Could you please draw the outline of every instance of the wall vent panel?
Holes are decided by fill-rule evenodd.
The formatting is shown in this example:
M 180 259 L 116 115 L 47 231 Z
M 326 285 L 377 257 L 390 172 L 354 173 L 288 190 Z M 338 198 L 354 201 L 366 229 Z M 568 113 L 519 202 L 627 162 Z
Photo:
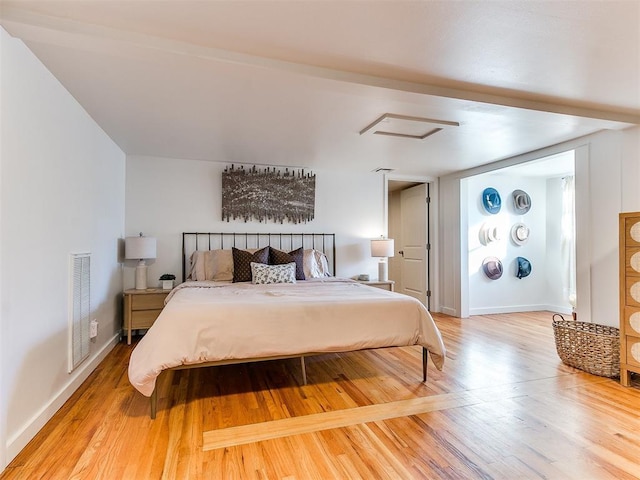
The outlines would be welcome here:
M 69 358 L 68 371 L 71 372 L 85 360 L 89 356 L 90 342 L 90 253 L 70 254 L 70 294 L 69 329 Z

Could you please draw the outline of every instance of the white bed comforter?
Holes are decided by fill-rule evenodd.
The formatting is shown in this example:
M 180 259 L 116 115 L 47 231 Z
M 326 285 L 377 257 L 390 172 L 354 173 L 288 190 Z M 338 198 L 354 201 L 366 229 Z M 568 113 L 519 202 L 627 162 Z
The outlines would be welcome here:
M 426 308 L 412 297 L 367 286 L 350 280 L 332 279 L 317 279 L 290 284 L 256 285 L 247 283 L 187 282 L 178 286 L 168 297 L 166 305 L 156 321 L 132 352 L 129 367 L 129 378 L 132 385 L 144 395 L 151 396 L 157 377 L 163 370 L 177 366 L 235 359 L 246 359 L 326 352 L 336 352 L 393 346 L 420 345 L 427 348 L 436 367 L 441 370 L 444 362 L 445 350 L 440 333 Z

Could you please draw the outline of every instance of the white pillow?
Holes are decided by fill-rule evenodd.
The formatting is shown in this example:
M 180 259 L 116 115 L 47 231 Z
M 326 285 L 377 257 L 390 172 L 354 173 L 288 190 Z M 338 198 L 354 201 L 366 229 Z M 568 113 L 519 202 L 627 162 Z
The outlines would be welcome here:
M 213 250 L 209 251 L 199 250 L 193 252 L 191 256 L 191 268 L 187 279 L 199 281 L 209 280 L 222 281 L 231 281 L 233 278 L 233 259 L 231 250 Z M 303 253 L 303 267 L 305 278 L 318 278 L 330 276 L 329 268 L 327 258 L 324 253 L 314 249 L 305 249 Z M 252 253 L 258 249 L 248 249 Z
M 197 250 L 192 253 L 190 258 L 191 266 L 187 279 L 198 281 L 202 281 L 206 280 L 205 270 L 204 263 L 204 251 Z
M 198 281 L 210 280 L 219 281 L 231 281 L 233 278 L 233 259 L 231 250 L 226 250 L 219 249 L 215 250 L 202 250 L 194 251 L 191 256 L 191 268 L 187 279 Z
M 233 281 L 233 268 L 234 264 L 233 261 L 232 250 L 225 250 L 219 249 L 210 251 L 208 257 L 210 262 L 205 262 L 205 273 L 207 274 L 207 280 L 222 281 Z M 210 270 L 206 267 L 208 263 Z
M 288 283 L 296 283 L 296 266 L 295 262 L 278 265 L 269 265 L 253 262 L 251 262 L 252 278 L 252 284 L 265 284 Z
M 303 267 L 305 278 L 318 278 L 330 276 L 327 258 L 325 254 L 314 249 L 306 249 L 303 253 Z
M 321 275 L 325 277 L 331 276 L 329 268 L 327 256 L 323 253 L 318 251 L 315 251 L 316 261 L 318 262 Z

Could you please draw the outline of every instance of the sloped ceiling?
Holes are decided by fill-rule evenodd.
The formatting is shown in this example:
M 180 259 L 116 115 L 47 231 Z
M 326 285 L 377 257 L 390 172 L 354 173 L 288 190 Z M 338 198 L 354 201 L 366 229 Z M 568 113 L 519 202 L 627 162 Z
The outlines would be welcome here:
M 1 25 L 12 35 L 23 41 L 127 154 L 257 164 L 371 171 L 379 166 L 394 169 L 395 173 L 436 177 L 533 150 L 605 129 L 621 129 L 640 123 L 640 1 L 565 2 L 333 1 L 2 1 Z M 460 123 L 423 140 L 359 134 L 361 130 L 385 112 Z

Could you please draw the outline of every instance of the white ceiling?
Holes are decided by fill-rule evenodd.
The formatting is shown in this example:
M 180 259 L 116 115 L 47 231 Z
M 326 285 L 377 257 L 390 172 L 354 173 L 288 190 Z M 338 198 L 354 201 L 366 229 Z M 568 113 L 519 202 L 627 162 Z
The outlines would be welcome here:
M 513 156 L 607 128 L 619 129 L 640 123 L 640 0 L 572 2 L 504 1 L 246 1 L 98 1 L 1 1 L 0 22 L 10 34 L 23 40 L 126 154 L 231 162 L 366 171 L 385 166 L 405 175 L 437 176 Z M 461 124 L 420 140 L 358 133 L 384 113 L 422 117 Z
M 575 157 L 573 151 L 568 151 L 549 156 L 533 161 L 522 163 L 494 171 L 494 173 L 501 175 L 515 175 L 527 177 L 539 177 L 548 178 L 561 177 L 575 174 Z

